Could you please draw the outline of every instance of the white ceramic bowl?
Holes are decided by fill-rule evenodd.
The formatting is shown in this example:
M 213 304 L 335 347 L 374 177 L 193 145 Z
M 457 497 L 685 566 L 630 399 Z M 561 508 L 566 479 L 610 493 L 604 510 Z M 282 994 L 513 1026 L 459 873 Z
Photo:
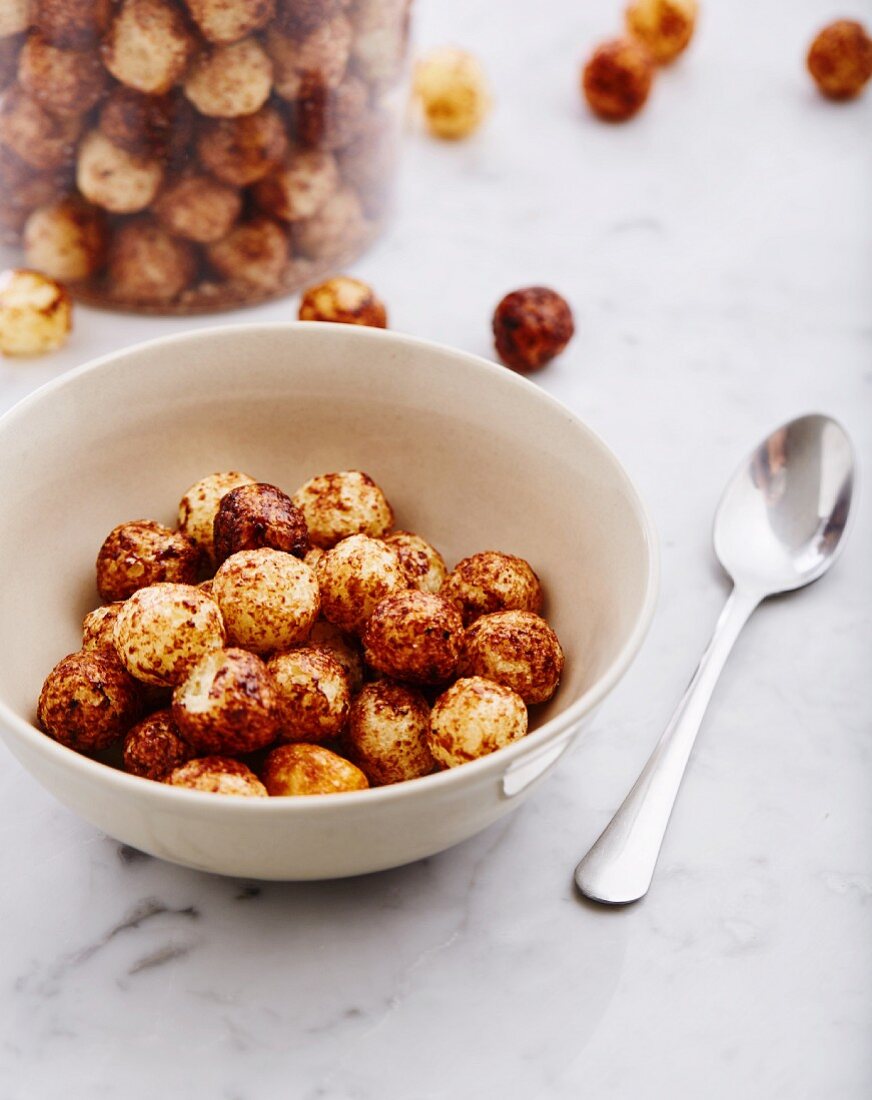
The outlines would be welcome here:
M 113 837 L 164 859 L 212 872 L 263 879 L 320 879 L 376 871 L 425 857 L 472 836 L 514 808 L 564 752 L 594 708 L 626 672 L 650 621 L 657 588 L 656 539 L 641 500 L 617 460 L 595 434 L 534 384 L 477 357 L 395 334 L 347 326 L 307 323 L 216 328 L 133 347 L 74 371 L 30 396 L 0 420 L 0 728 L 14 756 L 60 801 Z M 93 562 L 104 535 L 121 520 L 147 517 L 174 524 L 176 503 L 190 482 L 221 468 L 237 468 L 292 491 L 311 475 L 342 468 L 364 468 L 383 486 L 396 509 L 398 525 L 421 532 L 442 550 L 450 565 L 468 553 L 495 548 L 522 555 L 540 573 L 547 595 L 546 612 L 567 652 L 565 677 L 552 703 L 534 710 L 529 736 L 503 751 L 455 769 L 396 786 L 320 798 L 247 800 L 179 790 L 124 774 L 64 748 L 35 728 L 35 704 L 43 678 L 61 656 L 79 648 L 81 618 L 96 602 Z

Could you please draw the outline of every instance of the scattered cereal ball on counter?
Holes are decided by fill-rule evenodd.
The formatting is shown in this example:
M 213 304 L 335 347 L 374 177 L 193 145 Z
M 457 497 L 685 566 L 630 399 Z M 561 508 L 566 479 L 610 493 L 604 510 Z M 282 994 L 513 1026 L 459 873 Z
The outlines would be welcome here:
M 370 476 L 360 471 L 341 471 L 318 476 L 303 484 L 293 495 L 292 500 L 302 511 L 306 521 L 311 542 L 315 546 L 327 549 L 350 535 L 363 534 L 379 539 L 389 532 L 393 524 L 393 511 L 383 492 Z
M 196 269 L 196 257 L 190 244 L 172 236 L 147 216 L 125 222 L 116 228 L 110 243 L 108 258 L 109 285 L 114 296 L 120 301 L 145 305 L 158 305 L 171 301 L 188 285 Z
M 377 604 L 386 597 L 408 587 L 397 552 L 382 541 L 362 534 L 347 537 L 325 553 L 315 567 L 321 594 L 322 613 L 327 620 L 348 633 L 360 633 Z
M 538 577 L 528 563 L 519 557 L 496 551 L 484 551 L 461 560 L 447 577 L 439 594 L 452 601 L 460 610 L 464 623 L 468 625 L 481 615 L 506 610 L 522 610 L 538 613 L 542 605 L 542 591 Z
M 96 44 L 108 26 L 111 16 L 113 0 L 30 0 L 32 15 L 32 25 L 39 28 L 40 33 L 53 45 L 69 49 L 81 49 Z
M 222 497 L 214 520 L 214 554 L 216 563 L 220 563 L 241 550 L 253 550 L 267 547 L 303 558 L 309 547 L 309 537 L 303 513 L 284 492 L 274 486 L 263 483 L 252 483 L 235 487 Z
M 237 190 L 206 175 L 186 175 L 176 180 L 163 189 L 154 206 L 154 213 L 159 222 L 172 234 L 200 244 L 209 244 L 217 242 L 227 235 L 236 221 L 242 208 L 242 198 Z
M 303 796 L 326 795 L 366 789 L 369 785 L 365 774 L 349 761 L 320 745 L 297 743 L 279 746 L 268 754 L 262 773 L 267 792 L 272 796 Z
M 106 748 L 121 738 L 141 715 L 142 701 L 138 686 L 114 657 L 104 651 L 88 650 L 68 655 L 56 665 L 44 682 L 38 704 L 38 721 L 43 730 L 58 742 L 79 752 L 90 753 Z
M 850 20 L 838 20 L 822 29 L 811 44 L 807 59 L 808 69 L 822 94 L 831 99 L 848 99 L 858 95 L 872 76 L 872 40 L 861 23 Z
M 54 279 L 70 283 L 84 280 L 101 269 L 105 261 L 107 238 L 106 222 L 103 213 L 73 195 L 37 209 L 29 217 L 24 228 L 24 248 L 28 264 Z
M 194 22 L 205 39 L 216 44 L 230 44 L 265 26 L 274 17 L 276 0 L 183 0 Z
M 360 243 L 367 231 L 367 224 L 359 197 L 350 187 L 343 186 L 338 189 L 312 217 L 294 223 L 294 239 L 301 252 L 307 257 L 314 260 L 330 260 L 341 255 Z
M 565 299 L 554 291 L 544 287 L 530 287 L 517 290 L 506 295 L 497 306 L 493 316 L 492 326 L 496 350 L 501 360 L 514 370 L 524 373 L 539 370 L 563 351 L 574 334 L 574 323 L 571 310 Z
M 274 108 L 265 107 L 254 114 L 234 119 L 215 120 L 200 130 L 196 145 L 197 153 L 201 164 L 218 179 L 234 187 L 246 187 L 258 181 L 282 165 L 288 146 L 288 138 L 282 118 Z
M 266 34 L 266 49 L 274 65 L 274 85 L 277 95 L 289 102 L 300 98 L 306 78 L 315 74 L 320 85 L 327 89 L 337 88 L 345 73 L 350 53 L 352 34 L 351 25 L 343 15 L 339 14 L 320 25 L 303 37 L 287 36 L 273 26 Z
M 628 120 L 641 110 L 649 95 L 655 72 L 653 57 L 646 46 L 631 36 L 605 42 L 597 48 L 584 67 L 582 75 L 582 91 L 592 111 L 603 120 L 617 122 Z
M 189 71 L 184 84 L 185 95 L 203 116 L 218 118 L 234 118 L 253 114 L 263 107 L 269 97 L 272 85 L 272 62 L 255 39 L 245 39 L 229 45 L 215 47 L 200 54 Z
M 286 741 L 318 742 L 338 736 L 345 727 L 350 704 L 350 690 L 345 670 L 336 657 L 325 648 L 309 644 L 271 657 L 268 667 L 277 688 L 282 729 L 281 738 Z
M 113 144 L 100 130 L 92 130 L 82 141 L 79 147 L 76 170 L 76 182 L 79 190 L 86 199 L 112 213 L 121 214 L 138 212 L 149 206 L 155 198 L 163 180 L 164 170 L 161 161 L 138 156 Z
M 124 739 L 123 748 L 123 769 L 131 774 L 160 782 L 173 770 L 194 757 L 195 752 L 181 736 L 169 709 L 164 709 L 150 715 L 129 730 Z
M 557 635 L 544 619 L 530 612 L 513 610 L 486 615 L 477 619 L 466 631 L 461 668 L 463 675 L 483 677 L 511 688 L 529 705 L 545 702 L 551 697 L 558 686 L 564 665 L 564 657 Z
M 255 484 L 254 479 L 244 473 L 236 471 L 215 472 L 198 481 L 187 490 L 180 501 L 178 511 L 180 532 L 197 545 L 210 562 L 214 563 L 214 522 L 222 499 L 231 490 L 243 485 Z
M 387 316 L 385 307 L 369 285 L 359 280 L 345 276 L 336 276 L 321 284 L 309 288 L 303 292 L 299 310 L 299 319 L 306 321 L 321 321 L 361 325 L 380 328 L 387 328 Z
M 355 639 L 330 622 L 322 619 L 316 622 L 312 629 L 307 645 L 326 650 L 337 660 L 344 670 L 351 693 L 356 694 L 363 686 L 363 661 L 359 646 Z M 318 554 L 323 556 L 324 551 L 316 550 Z M 307 564 L 310 555 L 307 555 Z
M 237 225 L 226 237 L 207 247 L 207 254 L 210 264 L 220 275 L 229 280 L 235 280 L 261 290 L 273 290 L 279 287 L 290 258 L 289 243 L 285 232 L 274 220 L 260 215 Z
M 65 344 L 72 328 L 72 302 L 67 292 L 61 284 L 35 271 L 17 269 L 3 272 L 0 276 L 0 353 L 9 356 L 35 356 L 59 349 Z
M 283 221 L 293 222 L 312 217 L 339 187 L 340 177 L 335 157 L 326 150 L 303 150 L 294 153 L 286 165 L 263 179 L 255 185 L 253 193 L 258 206 L 267 213 Z
M 247 766 L 232 758 L 219 756 L 211 756 L 193 759 L 171 771 L 163 781 L 171 786 L 215 794 L 246 797 L 267 797 L 267 790 L 255 774 Z
M 31 23 L 31 0 L 5 0 L 0 7 L 0 38 L 18 34 L 27 30 Z
M 82 623 L 82 651 L 105 648 L 111 648 L 114 654 L 114 628 L 117 617 L 123 605 L 123 601 L 116 601 L 99 607 L 87 613 Z
M 698 11 L 698 0 L 633 0 L 626 12 L 627 30 L 649 49 L 658 63 L 665 64 L 670 62 L 686 49 L 693 35 Z
M 193 585 L 197 579 L 200 555 L 195 545 L 182 534 L 151 520 L 138 520 L 117 525 L 105 539 L 98 554 L 96 565 L 97 590 L 105 602 L 124 600 L 141 588 L 164 581 Z
M 484 72 L 475 57 L 466 51 L 452 47 L 443 47 L 432 51 L 417 63 L 414 73 L 413 93 L 421 108 L 425 124 L 430 133 L 440 138 L 454 140 L 468 137 L 480 127 L 490 109 L 490 97 Z
M 430 709 L 425 699 L 417 690 L 385 680 L 366 685 L 354 701 L 345 738 L 351 758 L 365 773 L 373 786 L 386 785 L 418 778 L 435 771 L 435 763 L 427 742 L 430 722 Z
M 410 586 L 421 591 L 438 594 L 447 576 L 447 570 L 444 560 L 437 550 L 419 535 L 406 531 L 396 531 L 386 537 L 385 541 L 396 550 L 400 558 L 401 564 Z
M 16 84 L 5 90 L 0 99 L 0 141 L 11 150 L 26 164 L 40 171 L 53 169 L 71 164 L 75 156 L 75 146 L 81 132 L 82 122 L 79 116 L 52 114 Z
M 199 755 L 237 755 L 256 751 L 274 742 L 279 734 L 279 697 L 274 682 L 262 659 L 242 649 L 228 648 L 209 651 L 191 668 L 186 678 L 174 689 L 172 715 L 182 737 Z
M 413 589 L 388 596 L 376 605 L 366 625 L 363 637 L 365 659 L 371 667 L 397 680 L 421 684 L 438 684 L 447 682 L 456 670 L 463 643 L 463 622 L 459 612 L 452 602 L 442 597 Z
M 225 630 L 218 604 L 195 586 L 165 582 L 138 589 L 123 605 L 117 616 L 114 629 L 115 648 L 123 664 L 136 679 L 157 686 L 174 686 L 186 677 L 191 668 L 208 652 L 224 647 Z
M 197 45 L 179 8 L 168 0 L 123 0 L 103 40 L 102 47 L 103 62 L 107 70 L 121 83 L 149 95 L 163 95 L 181 78 Z
M 49 43 L 38 30 L 29 34 L 19 57 L 18 76 L 20 85 L 47 109 L 55 113 L 79 115 L 87 112 L 97 104 L 106 87 L 106 74 L 96 50 L 71 50 L 59 48 Z
M 479 677 L 471 677 L 458 680 L 436 700 L 431 712 L 428 745 L 437 763 L 446 767 L 458 766 L 503 748 L 524 736 L 527 731 L 527 712 L 523 700 L 507 687 Z
M 262 653 L 287 649 L 307 639 L 319 611 L 319 587 L 313 570 L 303 562 L 289 554 L 268 548 L 239 551 L 223 563 L 213 579 L 212 593 L 221 610 L 231 644 Z

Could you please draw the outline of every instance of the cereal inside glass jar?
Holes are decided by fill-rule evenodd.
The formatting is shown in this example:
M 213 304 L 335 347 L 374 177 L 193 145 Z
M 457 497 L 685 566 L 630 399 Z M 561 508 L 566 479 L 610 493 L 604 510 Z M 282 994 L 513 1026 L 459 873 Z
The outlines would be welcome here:
M 92 304 L 125 310 L 184 314 L 231 308 L 288 294 L 347 264 L 377 236 L 388 213 L 404 96 L 410 0 L 13 0 L 9 14 L 0 17 L 0 242 L 9 247 L 7 265 L 25 265 L 62 280 L 75 297 Z

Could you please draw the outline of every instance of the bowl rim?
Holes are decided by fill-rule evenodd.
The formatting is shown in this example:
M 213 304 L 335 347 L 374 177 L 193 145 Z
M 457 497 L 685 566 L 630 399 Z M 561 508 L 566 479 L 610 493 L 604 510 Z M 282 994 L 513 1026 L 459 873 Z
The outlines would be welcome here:
M 569 745 L 569 732 L 611 692 L 632 663 L 650 627 L 659 593 L 660 557 L 656 529 L 648 509 L 624 466 L 602 438 L 567 406 L 530 380 L 482 356 L 420 337 L 370 327 L 308 321 L 246 322 L 196 328 L 142 341 L 92 359 L 39 386 L 0 416 L 0 443 L 7 426 L 25 416 L 33 406 L 85 376 L 107 370 L 133 355 L 159 348 L 175 350 L 188 344 L 221 340 L 229 334 L 242 335 L 270 332 L 319 331 L 331 338 L 398 345 L 442 358 L 462 360 L 466 367 L 487 376 L 497 385 L 514 387 L 563 416 L 611 461 L 638 521 L 647 553 L 644 599 L 626 640 L 606 670 L 580 697 L 527 736 L 485 757 L 401 783 L 342 793 L 340 798 L 212 798 L 211 793 L 174 787 L 138 777 L 66 748 L 20 716 L 0 697 L 0 729 L 11 732 L 37 752 L 46 754 L 59 767 L 78 772 L 83 781 L 95 780 L 153 801 L 156 806 L 199 806 L 199 813 L 209 804 L 215 813 L 307 814 L 355 812 L 364 806 L 400 801 L 426 792 L 473 783 L 491 773 L 498 777 L 548 752 L 563 736 Z

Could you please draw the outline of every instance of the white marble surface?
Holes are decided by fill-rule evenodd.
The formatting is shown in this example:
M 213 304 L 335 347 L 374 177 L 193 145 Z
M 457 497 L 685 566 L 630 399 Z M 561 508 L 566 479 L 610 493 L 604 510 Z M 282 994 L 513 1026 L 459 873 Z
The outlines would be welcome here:
M 760 610 L 736 650 L 715 699 L 669 834 L 654 892 L 638 907 L 604 912 L 574 897 L 569 873 L 634 778 L 687 679 L 726 592 L 709 550 L 709 521 L 722 483 L 744 451 L 781 419 L 816 408 L 841 417 L 868 462 L 872 432 L 872 99 L 841 107 L 818 100 L 802 70 L 803 51 L 816 26 L 838 13 L 828 0 L 707 4 L 694 50 L 660 81 L 646 114 L 622 129 L 599 126 L 580 109 L 575 88 L 578 60 L 591 43 L 616 27 L 620 2 L 433 0 L 419 4 L 419 43 L 461 42 L 481 55 L 496 85 L 497 111 L 479 139 L 453 148 L 410 138 L 400 215 L 390 235 L 356 267 L 389 301 L 394 327 L 487 354 L 489 310 L 506 289 L 543 280 L 563 290 L 575 308 L 579 332 L 569 352 L 539 380 L 587 419 L 619 453 L 649 501 L 663 540 L 663 589 L 658 616 L 642 654 L 577 751 L 523 809 L 484 835 L 427 862 L 367 879 L 314 885 L 256 885 L 198 875 L 127 851 L 59 807 L 5 756 L 0 773 L 2 951 L 0 955 L 0 1098 L 72 1097 L 379 1100 L 572 1100 L 577 1097 L 860 1098 L 872 1092 L 872 858 L 870 513 L 868 495 L 838 569 L 814 589 Z M 1 405 L 94 354 L 189 324 L 80 312 L 74 341 L 54 359 L 0 365 Z M 291 317 L 292 302 L 245 313 L 245 319 Z

